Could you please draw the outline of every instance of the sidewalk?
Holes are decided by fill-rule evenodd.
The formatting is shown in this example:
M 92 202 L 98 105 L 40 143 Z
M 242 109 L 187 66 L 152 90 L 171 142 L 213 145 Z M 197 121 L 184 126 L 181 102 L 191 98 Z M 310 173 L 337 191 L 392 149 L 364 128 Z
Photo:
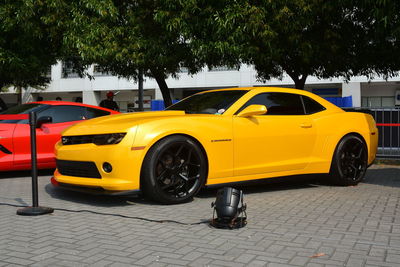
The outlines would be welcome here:
M 372 266 L 400 266 L 400 166 L 374 165 L 368 170 L 364 183 L 354 187 L 339 187 L 322 184 L 311 184 L 306 182 L 249 186 L 241 187 L 245 194 L 244 201 L 248 207 L 248 226 L 238 230 L 222 230 L 211 228 L 207 224 L 187 225 L 172 223 L 160 223 L 118 216 L 139 217 L 154 220 L 174 220 L 185 223 L 195 223 L 207 221 L 212 217 L 211 202 L 215 200 L 216 189 L 206 189 L 191 203 L 170 206 L 154 204 L 138 198 L 94 196 L 54 189 L 49 183 L 50 173 L 39 176 L 39 205 L 72 210 L 86 210 L 115 215 L 108 215 L 85 212 L 70 212 L 57 210 L 51 215 L 28 217 L 15 215 L 18 208 L 3 204 L 22 205 L 32 205 L 30 173 L 17 173 L 15 178 L 3 173 L 0 177 L 0 215 L 0 266 L 180 266 Z

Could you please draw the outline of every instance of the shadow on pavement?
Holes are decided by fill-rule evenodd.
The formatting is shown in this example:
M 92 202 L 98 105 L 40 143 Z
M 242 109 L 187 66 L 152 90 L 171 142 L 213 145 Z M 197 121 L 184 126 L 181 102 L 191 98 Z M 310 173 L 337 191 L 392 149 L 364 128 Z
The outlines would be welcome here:
M 368 169 L 365 177 L 363 183 L 394 187 L 400 187 L 400 168 L 388 167 L 387 166 L 384 168 Z
M 47 184 L 45 187 L 45 191 L 53 198 L 77 203 L 100 207 L 126 206 L 138 204 L 147 204 L 151 205 L 156 203 L 149 202 L 142 198 L 140 195 L 136 196 L 119 196 L 97 195 L 72 191 L 54 187 L 52 184 Z
M 237 189 L 241 190 L 246 194 L 261 193 L 263 192 L 292 190 L 297 189 L 312 188 L 320 186 L 319 180 L 324 178 L 320 175 L 304 175 L 300 176 L 296 176 L 273 178 L 242 182 L 233 184 L 229 184 L 210 186 L 203 188 L 196 197 L 203 198 L 215 197 L 218 190 L 226 186 L 233 187 Z
M 22 171 L 12 171 L 0 172 L 0 179 L 15 178 L 23 178 L 25 179 L 31 177 L 31 170 L 24 170 Z M 53 175 L 54 171 L 54 169 L 41 169 L 43 170 L 38 170 L 38 176 L 48 176 Z
M 336 186 L 329 182 L 327 175 L 308 175 L 274 178 L 252 181 L 248 181 L 240 183 L 211 186 L 205 187 L 197 194 L 196 198 L 205 199 L 209 198 L 212 199 L 216 197 L 217 190 L 225 186 L 230 186 L 242 190 L 246 194 L 253 194 L 280 191 L 296 190 L 300 189 L 315 188 L 323 186 Z M 45 190 L 52 198 L 88 205 L 102 207 L 125 206 L 140 204 L 149 205 L 163 205 L 143 198 L 141 195 L 133 196 L 118 196 L 96 195 L 71 191 L 53 187 L 50 183 L 45 186 Z M 395 187 L 400 187 L 400 168 L 386 168 L 369 169 L 363 183 Z
M 86 193 L 71 191 L 55 187 L 48 183 L 45 187 L 45 191 L 53 198 L 77 203 L 100 207 L 127 206 L 136 204 L 147 205 L 164 205 L 144 198 L 140 194 L 136 196 L 118 196 L 96 195 Z M 258 181 L 249 181 L 245 183 L 231 185 L 234 187 L 244 191 L 247 194 L 281 190 L 287 190 L 307 188 L 318 187 L 318 186 L 309 182 L 315 180 L 315 176 L 308 175 L 308 176 L 276 178 L 277 179 L 270 179 Z M 201 199 L 214 198 L 218 189 L 228 185 L 220 185 L 216 186 L 203 188 L 196 197 Z

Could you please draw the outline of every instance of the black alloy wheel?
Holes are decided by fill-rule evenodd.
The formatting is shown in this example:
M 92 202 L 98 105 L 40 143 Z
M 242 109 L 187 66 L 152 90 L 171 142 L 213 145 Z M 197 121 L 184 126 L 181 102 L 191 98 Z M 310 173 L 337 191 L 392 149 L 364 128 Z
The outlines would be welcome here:
M 367 148 L 364 141 L 357 136 L 353 135 L 347 135 L 341 139 L 339 143 L 336 148 L 334 156 L 332 162 L 330 174 L 334 182 L 340 185 L 355 185 L 362 181 L 365 175 L 367 167 L 368 161 L 368 157 Z
M 145 195 L 156 201 L 166 204 L 174 204 L 187 202 L 192 199 L 195 194 L 201 189 L 205 181 L 207 173 L 207 163 L 203 152 L 197 144 L 191 139 L 185 136 L 175 135 L 163 139 L 158 142 L 151 148 L 146 156 L 143 164 L 141 181 Z

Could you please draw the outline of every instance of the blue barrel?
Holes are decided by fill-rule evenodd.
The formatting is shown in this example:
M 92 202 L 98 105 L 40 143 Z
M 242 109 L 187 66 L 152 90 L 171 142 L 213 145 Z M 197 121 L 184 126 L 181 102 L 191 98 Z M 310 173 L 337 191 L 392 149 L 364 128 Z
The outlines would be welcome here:
M 154 111 L 160 111 L 165 109 L 164 101 L 162 100 L 152 100 L 151 103 L 151 110 Z M 180 101 L 178 100 L 172 100 L 173 104 L 177 103 L 178 102 Z

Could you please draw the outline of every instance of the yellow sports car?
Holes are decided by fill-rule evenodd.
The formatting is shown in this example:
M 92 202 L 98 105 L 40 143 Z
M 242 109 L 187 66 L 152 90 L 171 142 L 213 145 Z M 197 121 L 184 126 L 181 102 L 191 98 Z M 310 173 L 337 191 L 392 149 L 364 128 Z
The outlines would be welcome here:
M 53 185 L 71 189 L 114 194 L 128 194 L 141 191 L 148 197 L 163 203 L 181 203 L 189 200 L 205 185 L 221 184 L 276 177 L 305 174 L 329 174 L 335 183 L 343 185 L 355 185 L 363 179 L 367 168 L 374 161 L 377 148 L 378 132 L 374 119 L 368 114 L 353 112 L 346 112 L 320 97 L 303 90 L 265 87 L 214 90 L 198 93 L 171 106 L 164 111 L 148 112 L 114 115 L 92 119 L 73 126 L 63 132 L 61 141 L 56 144 L 57 169 L 52 180 Z

